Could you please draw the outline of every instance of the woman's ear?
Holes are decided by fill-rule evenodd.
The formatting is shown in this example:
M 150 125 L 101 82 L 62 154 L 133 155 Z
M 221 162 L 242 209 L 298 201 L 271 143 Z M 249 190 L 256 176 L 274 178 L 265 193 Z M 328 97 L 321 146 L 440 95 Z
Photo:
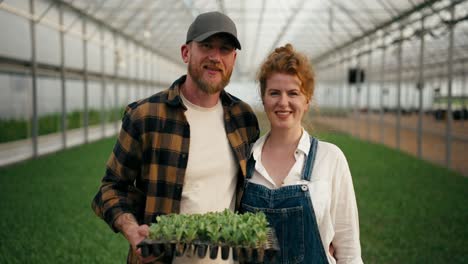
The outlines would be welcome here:
M 308 112 L 310 110 L 311 106 L 311 99 L 309 98 L 306 99 L 306 104 L 307 106 L 304 110 L 304 112 Z

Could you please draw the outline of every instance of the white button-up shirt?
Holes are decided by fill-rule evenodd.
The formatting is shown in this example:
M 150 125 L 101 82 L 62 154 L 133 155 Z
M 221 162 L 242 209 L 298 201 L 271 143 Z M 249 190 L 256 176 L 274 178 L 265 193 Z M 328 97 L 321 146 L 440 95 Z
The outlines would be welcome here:
M 301 178 L 303 169 L 310 147 L 310 136 L 303 128 L 303 132 L 294 155 L 296 161 L 283 182 L 283 186 L 302 184 L 308 184 L 311 198 L 321 238 L 329 263 L 362 263 L 360 242 L 359 235 L 359 223 L 357 205 L 351 176 L 347 161 L 342 151 L 336 146 L 330 143 L 319 141 L 311 178 L 310 182 L 304 182 Z M 262 163 L 262 152 L 263 146 L 269 134 L 269 133 L 257 140 L 252 149 L 252 155 L 256 161 L 254 173 L 251 178 L 251 182 L 263 185 L 271 189 L 275 189 L 281 187 L 276 185 L 273 180 L 269 175 Z M 330 255 L 329 246 L 333 242 L 336 259 Z

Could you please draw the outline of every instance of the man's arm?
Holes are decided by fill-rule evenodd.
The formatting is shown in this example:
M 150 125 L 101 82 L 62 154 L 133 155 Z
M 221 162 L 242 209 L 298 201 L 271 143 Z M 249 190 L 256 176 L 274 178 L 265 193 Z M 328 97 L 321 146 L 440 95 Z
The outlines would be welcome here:
M 135 123 L 131 118 L 131 110 L 129 106 L 122 120 L 122 127 L 112 153 L 107 163 L 106 172 L 98 192 L 92 202 L 92 207 L 96 214 L 108 223 L 111 228 L 116 232 L 120 232 L 129 242 L 133 250 L 139 258 L 141 263 L 147 263 L 152 262 L 157 259 L 153 256 L 146 258 L 142 258 L 140 249 L 136 249 L 138 244 L 149 235 L 149 227 L 146 225 L 140 225 L 135 217 L 143 207 L 144 195 L 135 188 L 134 183 L 138 176 L 140 178 L 141 156 L 140 133 Z
M 133 215 L 129 213 L 124 213 L 119 216 L 116 220 L 114 224 L 115 229 L 122 233 L 130 242 L 139 239 L 133 239 L 133 234 L 132 230 L 138 227 L 139 225 L 137 221 Z M 142 240 L 140 240 L 135 243 L 130 243 L 133 245 L 138 243 Z
M 138 192 L 134 185 L 136 179 L 140 176 L 141 158 L 140 133 L 137 128 L 138 126 L 131 120 L 131 109 L 128 108 L 122 120 L 122 127 L 120 131 L 118 139 L 111 154 L 106 166 L 106 171 L 99 189 L 92 202 L 92 207 L 96 214 L 104 220 L 115 232 L 120 231 L 115 228 L 114 223 L 119 216 L 126 213 L 132 214 L 138 217 L 140 208 L 143 208 L 142 202 L 144 194 Z

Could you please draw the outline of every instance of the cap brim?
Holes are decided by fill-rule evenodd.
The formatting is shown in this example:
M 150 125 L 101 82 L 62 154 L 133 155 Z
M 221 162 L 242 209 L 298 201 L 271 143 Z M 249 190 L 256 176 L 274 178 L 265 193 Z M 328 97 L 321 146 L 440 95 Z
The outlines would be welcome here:
M 204 33 L 193 39 L 193 40 L 198 42 L 203 41 L 208 38 L 216 34 L 225 34 L 229 36 L 232 40 L 234 44 L 234 45 L 237 49 L 241 50 L 241 46 L 239 41 L 238 41 L 237 37 L 228 32 L 220 31 L 210 31 L 205 33 Z

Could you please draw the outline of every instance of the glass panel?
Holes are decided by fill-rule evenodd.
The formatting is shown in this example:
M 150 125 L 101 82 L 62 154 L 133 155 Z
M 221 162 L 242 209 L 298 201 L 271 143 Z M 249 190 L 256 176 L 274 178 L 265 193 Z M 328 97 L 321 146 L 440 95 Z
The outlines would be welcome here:
M 137 61 L 135 57 L 136 53 L 136 48 L 134 44 L 132 43 L 130 43 L 128 48 L 127 50 L 128 54 L 126 56 L 127 62 L 127 66 L 130 68 L 127 70 L 129 73 L 129 78 L 135 78 L 137 75 L 136 70 L 136 61 Z
M 33 153 L 32 141 L 30 136 L 31 126 L 31 116 L 32 110 L 31 106 L 32 98 L 31 80 L 30 76 L 12 74 L 0 73 L 0 85 L 2 92 L 2 96 L 0 96 L 0 166 L 32 157 Z
M 105 71 L 103 71 L 107 74 L 112 75 L 114 74 L 114 66 L 115 60 L 114 56 L 115 52 L 114 47 L 114 42 L 113 35 L 107 31 L 105 31 L 104 34 L 104 45 Z
M 130 89 L 130 94 L 129 103 L 136 102 L 138 98 L 137 95 L 137 88 L 136 84 L 132 83 L 130 85 L 129 83 Z
M 82 55 L 83 51 L 83 47 L 82 43 L 80 39 L 74 36 L 66 35 L 65 38 L 65 63 L 66 67 L 76 68 L 80 68 L 80 70 L 83 66 L 83 57 Z
M 88 86 L 88 109 L 89 121 L 88 136 L 90 141 L 102 138 L 103 134 L 102 132 L 101 121 L 103 117 L 101 111 L 101 95 L 102 91 L 101 86 L 101 82 L 97 80 L 92 80 L 94 81 L 89 81 Z
M 79 144 L 84 143 L 83 118 L 84 116 L 83 108 L 84 110 L 84 84 L 82 80 L 67 79 L 66 84 L 66 96 L 67 118 L 67 147 L 74 146 Z
M 6 12 L 2 10 L 0 13 L 0 30 L 1 34 L 0 49 L 0 55 L 8 57 L 17 58 L 22 59 L 29 60 L 31 56 L 31 47 L 30 26 L 29 21 L 21 17 L 16 16 L 10 13 Z M 7 4 L 11 4 L 12 0 Z
M 27 0 L 5 0 L 4 2 L 9 5 L 14 7 L 15 8 L 26 11 L 29 11 L 29 1 Z
M 61 97 L 62 99 L 61 83 L 60 79 L 49 77 L 38 77 L 38 90 L 37 92 L 38 96 L 37 100 L 38 108 L 39 136 L 38 141 L 38 150 L 39 154 L 49 153 L 63 148 L 63 144 L 61 131 L 62 111 Z
M 88 37 L 93 37 L 87 41 L 87 56 L 88 70 L 91 72 L 100 72 L 100 60 L 101 56 L 100 51 L 100 41 L 99 36 L 100 38 L 99 28 L 96 27 L 93 23 L 87 22 L 87 31 Z
M 55 65 L 60 65 L 60 33 L 55 29 L 40 23 L 41 24 L 37 24 L 37 38 L 36 36 L 37 58 L 38 62 Z M 57 25 L 59 24 L 59 13 L 57 7 L 55 6 L 48 10 L 49 6 L 53 4 L 48 1 L 36 1 L 37 5 L 36 11 L 38 14 L 42 14 L 47 11 L 47 13 L 42 19 Z
M 105 131 L 105 135 L 108 136 L 114 135 L 115 129 L 113 122 L 115 121 L 116 116 L 115 111 L 116 113 L 115 102 L 115 87 L 113 82 L 109 80 L 107 80 L 105 88 L 104 99 L 104 110 L 105 126 L 106 124 Z
M 64 14 L 64 24 L 70 29 L 65 35 L 65 63 L 66 67 L 76 68 L 83 69 L 83 42 L 81 36 L 82 31 L 81 24 L 81 19 L 74 14 L 67 11 Z
M 119 97 L 119 106 L 121 107 L 121 111 L 119 113 L 119 119 L 121 119 L 123 112 L 123 111 L 128 103 L 129 105 L 129 90 L 130 88 L 127 83 L 123 82 L 119 84 L 119 89 L 118 93 Z
M 37 30 L 37 58 L 38 62 L 43 63 L 54 65 L 60 65 L 60 46 L 59 33 L 51 28 L 40 25 L 38 25 Z

